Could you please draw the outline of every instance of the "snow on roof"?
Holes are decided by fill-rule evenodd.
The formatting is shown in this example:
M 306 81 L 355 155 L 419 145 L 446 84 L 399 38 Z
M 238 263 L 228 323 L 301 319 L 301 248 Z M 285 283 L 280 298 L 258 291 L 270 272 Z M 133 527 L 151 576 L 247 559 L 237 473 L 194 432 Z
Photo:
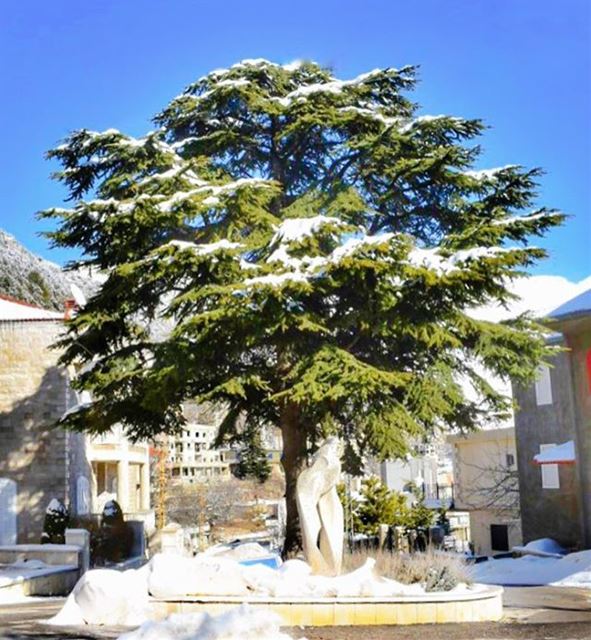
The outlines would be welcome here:
M 542 452 L 534 456 L 534 462 L 539 465 L 548 464 L 563 464 L 574 463 L 576 460 L 574 441 L 570 440 L 562 444 L 546 449 Z
M 31 321 L 64 320 L 64 313 L 57 312 L 43 309 L 27 303 L 13 299 L 7 296 L 0 294 L 0 322 L 13 321 Z
M 561 319 L 570 316 L 576 316 L 588 314 L 591 314 L 591 288 L 589 288 L 573 298 L 572 298 L 560 306 L 549 313 L 548 317 L 552 319 Z

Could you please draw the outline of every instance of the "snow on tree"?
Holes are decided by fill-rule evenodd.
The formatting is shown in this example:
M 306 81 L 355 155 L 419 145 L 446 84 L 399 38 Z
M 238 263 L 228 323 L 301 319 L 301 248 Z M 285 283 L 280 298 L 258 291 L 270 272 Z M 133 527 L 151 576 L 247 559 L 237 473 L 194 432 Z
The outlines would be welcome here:
M 505 379 L 530 380 L 546 351 L 541 328 L 527 315 L 499 324 L 471 317 L 470 310 L 480 305 L 511 302 L 508 284 L 546 254 L 528 241 L 562 222 L 564 216 L 553 210 L 534 207 L 539 170 L 512 165 L 488 170 L 474 170 L 481 149 L 473 142 L 485 128 L 480 120 L 422 115 L 406 95 L 415 86 L 415 68 L 378 69 L 344 81 L 315 63 L 276 64 L 263 60 L 246 60 L 198 79 L 154 118 L 157 130 L 137 139 L 111 129 L 103 132 L 76 131 L 48 155 L 64 167 L 57 175 L 75 202 L 73 209 L 49 209 L 40 215 L 60 222 L 50 235 L 57 246 L 79 248 L 83 257 L 72 266 L 89 266 L 108 273 L 108 279 L 69 325 L 62 362 L 84 365 L 76 385 L 93 393 L 95 404 L 67 416 L 68 427 L 99 434 L 121 421 L 131 438 L 146 438 L 182 425 L 181 403 L 187 399 L 219 403 L 228 408 L 218 439 L 231 440 L 237 432 L 254 433 L 265 424 L 277 424 L 282 431 L 287 504 L 286 556 L 300 545 L 294 485 L 311 449 L 328 433 L 345 434 L 349 460 L 362 451 L 385 459 L 403 455 L 410 439 L 447 428 L 469 429 L 508 410 L 511 402 L 497 393 L 480 373 L 486 369 Z M 167 332 L 150 331 L 155 320 L 167 320 Z

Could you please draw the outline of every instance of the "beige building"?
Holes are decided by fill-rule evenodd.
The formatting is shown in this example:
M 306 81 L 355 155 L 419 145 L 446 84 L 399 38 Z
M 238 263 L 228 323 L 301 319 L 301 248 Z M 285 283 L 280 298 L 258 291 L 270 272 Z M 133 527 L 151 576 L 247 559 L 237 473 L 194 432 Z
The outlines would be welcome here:
M 202 406 L 191 403 L 183 406 L 183 410 L 187 423 L 179 434 L 170 437 L 168 444 L 168 454 L 172 480 L 185 482 L 190 484 L 212 478 L 228 478 L 230 474 L 230 457 L 227 450 L 214 449 L 213 445 L 218 432 L 218 427 L 223 414 L 209 406 Z
M 489 555 L 509 550 L 522 542 L 519 502 L 519 487 L 516 460 L 515 429 L 507 428 L 479 431 L 466 436 L 450 436 L 447 441 L 453 446 L 454 488 L 454 506 L 457 510 L 469 512 L 471 539 L 476 555 Z
M 87 455 L 92 467 L 91 484 L 91 501 L 94 511 L 100 512 L 108 499 L 115 498 L 120 505 L 124 513 L 140 518 L 150 510 L 150 462 L 148 445 L 141 443 L 132 443 L 123 435 L 121 427 L 117 424 L 110 433 L 94 438 L 87 438 Z
M 179 434 L 168 437 L 168 459 L 172 479 L 190 484 L 212 478 L 224 479 L 230 477 L 240 460 L 240 449 L 227 447 L 216 449 L 214 445 L 220 425 L 225 414 L 223 407 L 208 405 L 199 405 L 195 403 L 187 403 L 182 407 L 187 423 Z M 280 430 L 271 426 L 262 428 L 261 437 L 266 456 L 271 467 L 279 467 L 281 462 L 282 440 Z
M 81 401 L 70 385 L 68 371 L 58 364 L 60 353 L 51 347 L 64 330 L 64 314 L 40 309 L 0 295 L 0 544 L 39 541 L 46 507 L 52 498 L 61 499 L 75 516 L 100 512 L 103 504 L 110 497 L 116 497 L 124 512 L 147 516 L 149 512 L 149 453 L 147 445 L 131 445 L 118 430 L 101 438 L 92 439 L 83 434 L 68 432 L 55 426 L 64 413 Z
M 230 465 L 225 451 L 213 449 L 212 446 L 217 434 L 217 426 L 194 423 L 189 423 L 183 428 L 182 433 L 172 438 L 169 444 L 169 460 L 172 479 L 192 483 L 210 478 L 226 478 L 230 476 Z

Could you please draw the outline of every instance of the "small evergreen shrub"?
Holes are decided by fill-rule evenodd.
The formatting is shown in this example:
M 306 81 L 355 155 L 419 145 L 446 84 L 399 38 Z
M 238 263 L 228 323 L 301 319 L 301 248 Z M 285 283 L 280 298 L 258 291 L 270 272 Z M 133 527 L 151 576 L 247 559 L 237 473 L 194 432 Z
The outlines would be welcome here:
M 63 502 L 59 499 L 53 498 L 50 502 L 46 510 L 43 527 L 43 531 L 41 535 L 41 544 L 65 544 L 65 531 L 69 524 L 69 511 Z
M 133 531 L 129 525 L 124 521 L 123 514 L 120 506 L 114 499 L 106 503 L 103 509 L 101 524 L 94 541 L 90 542 L 95 565 L 100 565 L 111 562 L 120 562 L 130 557 L 133 544 Z

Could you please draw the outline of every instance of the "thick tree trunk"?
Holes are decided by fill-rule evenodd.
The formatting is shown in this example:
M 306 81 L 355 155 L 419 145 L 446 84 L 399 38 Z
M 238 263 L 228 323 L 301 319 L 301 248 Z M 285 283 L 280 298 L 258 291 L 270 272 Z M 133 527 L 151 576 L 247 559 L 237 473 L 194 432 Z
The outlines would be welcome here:
M 297 479 L 301 471 L 306 465 L 307 458 L 306 435 L 304 426 L 300 420 L 300 413 L 296 404 L 286 403 L 281 412 L 280 425 L 283 441 L 283 448 L 282 465 L 284 470 L 286 483 L 286 535 L 281 557 L 285 559 L 296 556 L 302 549 L 301 533 L 296 498 L 296 489 Z

